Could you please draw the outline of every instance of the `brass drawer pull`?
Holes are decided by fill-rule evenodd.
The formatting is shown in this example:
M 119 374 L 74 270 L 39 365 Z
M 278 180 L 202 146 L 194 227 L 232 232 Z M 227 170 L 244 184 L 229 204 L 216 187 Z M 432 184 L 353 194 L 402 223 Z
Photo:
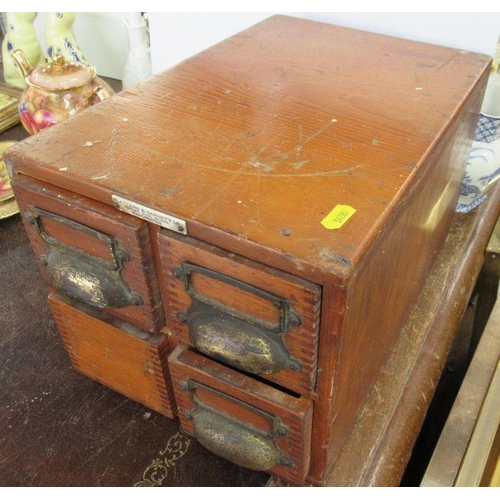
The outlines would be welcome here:
M 77 222 L 41 209 L 32 207 L 26 215 L 27 222 L 36 226 L 38 233 L 48 246 L 46 254 L 40 257 L 41 264 L 46 267 L 50 284 L 56 289 L 75 299 L 90 305 L 101 308 L 120 308 L 133 305 L 138 306 L 142 304 L 140 297 L 131 290 L 121 275 L 123 263 L 129 259 L 127 253 L 120 248 L 116 239 Z M 61 241 L 47 234 L 41 223 L 41 216 L 85 233 L 105 243 L 109 249 L 111 260 L 106 259 L 91 255 L 79 249 Z
M 269 470 L 278 465 L 289 467 L 293 465 L 292 461 L 282 453 L 275 441 L 281 437 L 289 436 L 289 429 L 281 422 L 280 418 L 269 414 L 244 402 L 190 379 L 181 385 L 185 390 L 189 391 L 191 399 L 196 405 L 194 410 L 185 412 L 186 418 L 193 422 L 195 438 L 210 451 L 240 466 L 254 470 Z M 244 423 L 229 415 L 202 402 L 196 393 L 197 389 L 206 391 L 221 399 L 240 406 L 256 414 L 268 423 L 270 431 L 266 432 L 251 425 Z
M 231 366 L 255 374 L 272 374 L 287 368 L 299 372 L 302 368 L 300 361 L 292 357 L 284 341 L 284 335 L 292 325 L 300 325 L 301 321 L 298 315 L 291 310 L 289 302 L 253 286 L 209 269 L 184 262 L 182 265 L 173 269 L 173 273 L 176 278 L 184 281 L 186 291 L 191 296 L 191 305 L 187 311 L 180 311 L 176 314 L 180 320 L 188 324 L 190 338 L 196 348 L 203 353 Z M 192 273 L 199 273 L 253 294 L 272 303 L 279 310 L 279 321 L 277 325 L 236 310 L 199 293 L 193 286 L 190 278 Z

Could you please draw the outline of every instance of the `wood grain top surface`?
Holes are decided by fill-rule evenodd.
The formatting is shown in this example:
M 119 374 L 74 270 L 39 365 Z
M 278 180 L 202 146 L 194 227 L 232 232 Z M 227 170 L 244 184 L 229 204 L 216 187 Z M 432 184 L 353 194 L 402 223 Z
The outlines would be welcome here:
M 356 263 L 410 187 L 423 172 L 426 157 L 436 148 L 479 80 L 489 71 L 490 58 L 482 55 L 283 16 L 275 16 L 98 105 L 11 148 L 6 159 L 12 169 L 109 204 L 114 194 L 186 220 L 189 233 L 195 235 L 202 226 L 219 234 L 228 234 L 245 244 L 255 244 L 322 269 Z M 340 229 L 326 229 L 320 222 L 338 205 L 348 205 L 357 211 Z

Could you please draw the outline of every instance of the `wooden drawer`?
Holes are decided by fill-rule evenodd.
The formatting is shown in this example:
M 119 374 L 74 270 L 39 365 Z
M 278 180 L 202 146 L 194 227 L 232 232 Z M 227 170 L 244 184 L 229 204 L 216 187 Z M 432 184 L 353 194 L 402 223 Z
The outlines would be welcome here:
M 55 187 L 27 178 L 20 178 L 14 188 L 16 196 L 35 255 L 40 262 L 43 275 L 51 287 L 87 304 L 104 309 L 110 314 L 130 322 L 143 330 L 158 331 L 164 324 L 164 317 L 149 239 L 149 229 L 145 222 L 94 201 L 89 200 Z
M 62 294 L 52 293 L 48 298 L 60 332 L 74 368 L 90 378 L 168 417 L 174 417 L 176 413 L 167 360 L 170 350 L 167 337 L 162 334 L 156 334 L 142 331 L 97 309 L 78 302 Z
M 166 307 L 169 328 L 183 341 L 195 347 L 204 354 L 233 367 L 265 378 L 301 394 L 310 395 L 315 389 L 321 287 L 303 280 L 242 258 L 190 238 L 177 236 L 165 231 L 158 236 L 166 301 Z
M 309 467 L 312 412 L 312 402 L 302 397 L 286 394 L 196 353 L 181 345 L 170 355 L 169 362 L 181 424 L 184 431 L 193 436 L 209 450 L 244 467 L 256 470 L 265 470 L 293 484 L 303 484 Z

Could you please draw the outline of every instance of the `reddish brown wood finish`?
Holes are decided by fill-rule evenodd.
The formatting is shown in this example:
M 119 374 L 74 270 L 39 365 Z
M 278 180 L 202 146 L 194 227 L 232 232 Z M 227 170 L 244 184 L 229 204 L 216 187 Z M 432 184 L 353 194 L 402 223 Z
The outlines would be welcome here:
M 321 429 L 316 435 L 315 449 L 319 449 L 320 444 L 329 436 L 330 447 L 315 455 L 311 467 L 311 480 L 318 483 L 323 481 L 349 433 L 360 405 L 380 368 L 387 358 L 405 319 L 425 283 L 435 258 L 445 240 L 454 215 L 455 200 L 461 184 L 461 172 L 468 157 L 468 138 L 473 136 L 476 122 L 471 118 L 480 105 L 482 94 L 478 92 L 467 101 L 454 123 L 450 125 L 439 145 L 422 162 L 422 177 L 416 179 L 407 195 L 400 202 L 393 217 L 380 232 L 355 270 L 344 292 L 329 286 L 323 293 L 327 296 L 332 295 L 332 299 L 322 302 L 333 306 L 324 309 L 321 332 L 331 331 L 331 335 L 323 335 L 319 365 L 337 376 L 332 378 L 323 377 L 319 380 L 318 391 L 320 399 L 325 401 L 331 398 L 330 406 L 321 405 L 315 415 L 315 428 Z M 338 293 L 345 294 L 346 311 L 336 306 Z M 339 326 L 328 327 L 332 322 Z
M 177 414 L 168 368 L 167 360 L 170 350 L 167 337 L 162 334 L 155 334 L 141 331 L 96 309 L 79 303 L 61 294 L 53 293 L 48 298 L 63 340 L 74 368 L 83 374 L 140 403 L 151 409 L 171 418 Z
M 188 310 L 192 302 L 190 295 L 186 292 L 183 281 L 174 277 L 173 270 L 185 263 L 196 264 L 270 293 L 289 302 L 292 310 L 300 317 L 301 325 L 291 325 L 283 337 L 291 356 L 299 360 L 302 366 L 302 370 L 294 371 L 287 369 L 262 377 L 294 391 L 314 398 L 320 308 L 321 302 L 321 288 L 302 279 L 283 273 L 202 243 L 190 238 L 176 236 L 167 231 L 159 234 L 158 238 L 162 263 L 163 281 L 167 286 L 165 307 L 169 328 L 184 342 L 192 345 L 190 338 L 189 325 L 180 321 L 177 314 Z M 247 292 L 243 293 L 237 288 L 220 282 L 209 288 L 204 282 L 201 291 L 212 294 L 207 298 L 222 301 L 251 316 L 263 319 L 272 319 L 274 312 L 271 304 Z
M 55 126 L 30 139 L 28 150 L 20 146 L 9 149 L 8 161 L 14 171 L 26 173 L 110 205 L 114 193 L 187 220 L 190 235 L 254 259 L 309 278 L 342 282 L 370 245 L 421 171 L 422 160 L 438 145 L 450 123 L 455 121 L 466 99 L 487 75 L 491 59 L 476 54 L 278 15 L 203 52 L 170 70 L 87 110 L 61 128 Z M 349 204 L 358 211 L 340 232 L 327 230 L 319 222 L 338 204 Z
M 115 238 L 120 246 L 129 255 L 129 259 L 124 265 L 122 276 L 125 282 L 142 299 L 143 305 L 105 310 L 110 314 L 128 321 L 140 328 L 148 331 L 157 332 L 164 326 L 165 320 L 149 237 L 148 226 L 145 222 L 117 211 L 112 208 L 24 176 L 18 180 L 14 187 L 16 198 L 20 208 L 28 235 L 37 259 L 47 254 L 48 246 L 34 225 L 26 221 L 26 217 L 35 209 L 42 209 L 53 214 L 61 216 Z M 92 256 L 100 257 L 111 263 L 111 253 L 105 242 L 96 237 L 84 233 L 64 223 L 60 223 L 41 216 L 41 223 L 45 231 L 52 237 Z M 40 266 L 43 276 L 49 282 L 45 266 Z
M 489 71 L 490 59 L 481 55 L 277 15 L 147 81 L 89 109 L 61 126 L 53 127 L 12 148 L 5 155 L 15 185 L 24 174 L 110 206 L 115 194 L 186 221 L 189 238 L 174 236 L 171 241 L 189 241 L 190 257 L 201 263 L 216 262 L 217 269 L 241 279 L 248 269 L 266 269 L 260 283 L 278 282 L 277 275 L 284 272 L 322 287 L 318 358 L 310 361 L 309 383 L 291 384 L 299 392 L 315 399 L 309 482 L 323 484 L 352 428 L 356 414 L 388 354 L 440 248 L 450 224 Z M 173 304 L 183 292 L 171 287 L 173 266 L 178 263 L 163 246 L 164 235 L 152 225 L 156 263 L 162 267 L 164 304 Z M 357 210 L 340 229 L 328 229 L 320 223 L 335 206 L 346 204 Z M 168 320 L 178 337 L 185 338 L 170 309 Z M 202 285 L 221 299 L 225 291 L 206 282 Z M 315 394 L 308 392 L 314 378 L 314 362 L 317 366 Z M 263 315 L 266 308 L 252 300 L 252 306 Z M 310 346 L 315 342 L 306 334 L 300 344 Z M 291 387 L 285 379 L 275 379 L 282 387 Z M 245 267 L 233 267 L 239 258 Z
M 194 431 L 192 420 L 186 418 L 186 414 L 192 411 L 196 407 L 192 395 L 185 385 L 188 381 L 197 382 L 208 388 L 215 389 L 222 397 L 201 389 L 199 398 L 206 404 L 211 405 L 213 409 L 233 418 L 243 425 L 269 432 L 269 425 L 256 410 L 262 410 L 278 418 L 289 429 L 289 435 L 276 438 L 276 446 L 293 461 L 293 466 L 278 465 L 269 471 L 284 480 L 293 484 L 302 484 L 307 473 L 310 453 L 310 440 L 312 413 L 312 402 L 302 397 L 294 397 L 241 374 L 188 350 L 186 346 L 180 346 L 170 355 L 169 362 L 181 423 L 184 431 L 192 435 Z M 242 405 L 227 399 L 224 395 L 242 402 Z

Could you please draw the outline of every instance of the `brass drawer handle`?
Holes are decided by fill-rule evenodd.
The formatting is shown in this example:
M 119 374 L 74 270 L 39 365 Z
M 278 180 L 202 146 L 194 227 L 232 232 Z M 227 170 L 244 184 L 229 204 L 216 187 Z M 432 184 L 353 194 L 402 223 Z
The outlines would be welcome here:
M 278 465 L 289 467 L 293 465 L 292 461 L 280 450 L 275 441 L 281 437 L 289 435 L 289 429 L 282 423 L 280 418 L 269 414 L 246 403 L 193 380 L 189 380 L 181 386 L 189 392 L 192 400 L 196 405 L 194 410 L 185 413 L 186 418 L 193 422 L 195 438 L 205 447 L 212 452 L 236 464 L 249 469 L 262 471 L 269 470 Z M 196 393 L 197 388 L 207 391 L 226 401 L 239 405 L 265 419 L 269 425 L 271 431 L 267 432 L 244 423 L 221 411 L 211 407 L 200 401 Z
M 180 320 L 188 324 L 190 338 L 196 348 L 204 354 L 236 368 L 255 374 L 272 374 L 285 369 L 300 371 L 302 367 L 300 361 L 292 357 L 284 341 L 284 335 L 292 325 L 300 325 L 301 321 L 298 315 L 292 311 L 289 302 L 255 287 L 212 270 L 184 262 L 181 266 L 174 268 L 173 273 L 176 278 L 184 281 L 186 291 L 191 297 L 191 305 L 187 311 L 180 311 L 176 314 Z M 279 324 L 274 324 L 249 315 L 213 300 L 197 292 L 192 285 L 190 277 L 193 272 L 202 274 L 263 298 L 276 306 L 279 311 Z
M 32 207 L 25 217 L 28 223 L 33 224 L 41 237 L 47 244 L 47 254 L 40 256 L 40 261 L 47 269 L 50 284 L 56 289 L 77 300 L 99 308 L 120 308 L 133 305 L 138 306 L 142 304 L 141 298 L 131 290 L 121 275 L 123 263 L 129 259 L 127 253 L 120 248 L 116 239 L 77 222 L 41 209 Z M 99 257 L 90 255 L 79 249 L 56 239 L 45 232 L 40 220 L 42 216 L 49 219 L 88 234 L 97 239 L 104 242 L 109 248 L 111 260 L 107 260 Z

